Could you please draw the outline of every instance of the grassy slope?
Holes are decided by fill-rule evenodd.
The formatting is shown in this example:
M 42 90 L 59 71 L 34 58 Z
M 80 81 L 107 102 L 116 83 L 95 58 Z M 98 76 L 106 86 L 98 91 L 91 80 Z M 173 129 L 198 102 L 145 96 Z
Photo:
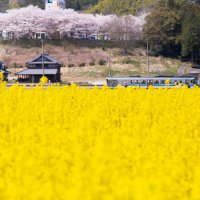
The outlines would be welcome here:
M 58 46 L 51 44 L 45 44 L 45 51 L 54 57 L 63 62 L 64 66 L 62 69 L 62 80 L 68 80 L 74 78 L 77 80 L 99 79 L 103 79 L 109 74 L 108 67 L 108 61 L 109 55 L 111 62 L 111 69 L 112 75 L 119 76 L 142 75 L 147 75 L 146 55 L 144 48 L 136 48 L 131 50 L 129 56 L 121 56 L 119 48 L 115 47 L 111 49 L 112 48 L 107 48 L 107 51 L 103 51 L 100 45 L 95 48 L 89 45 L 87 46 L 83 44 L 78 46 L 77 44 L 69 43 L 65 43 L 65 45 Z M 25 63 L 41 53 L 40 43 L 34 47 L 29 48 L 16 45 L 6 44 L 0 44 L 0 60 L 5 61 L 10 71 L 13 72 L 19 71 L 25 67 Z M 179 60 L 167 58 L 159 57 L 150 57 L 150 65 L 151 75 L 159 75 L 157 74 L 167 75 L 176 74 L 178 67 L 182 64 Z M 99 65 L 99 60 L 104 60 L 106 63 L 103 65 Z M 81 64 L 87 65 L 80 67 Z M 68 66 L 73 64 L 72 68 Z

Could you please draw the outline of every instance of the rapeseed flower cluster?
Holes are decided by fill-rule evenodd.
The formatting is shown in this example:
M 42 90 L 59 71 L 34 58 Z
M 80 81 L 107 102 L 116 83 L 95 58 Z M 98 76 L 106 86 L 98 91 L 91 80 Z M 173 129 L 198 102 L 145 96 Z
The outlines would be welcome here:
M 2 72 L 0 72 L 0 83 L 3 82 L 4 76 Z
M 7 88 L 1 83 L 0 88 L 1 109 L 0 126 L 0 200 L 7 200 L 142 200 L 200 200 L 200 133 L 199 129 L 200 119 L 200 92 L 199 88 L 189 89 L 185 88 L 173 89 L 140 89 L 119 87 L 115 89 L 110 89 L 105 86 L 101 89 L 96 88 L 90 89 L 78 87 L 74 85 L 61 87 L 52 86 L 45 88 L 41 86 L 31 89 L 24 88 L 17 85 Z
M 42 76 L 40 79 L 40 84 L 43 84 L 48 83 L 48 78 L 46 76 Z

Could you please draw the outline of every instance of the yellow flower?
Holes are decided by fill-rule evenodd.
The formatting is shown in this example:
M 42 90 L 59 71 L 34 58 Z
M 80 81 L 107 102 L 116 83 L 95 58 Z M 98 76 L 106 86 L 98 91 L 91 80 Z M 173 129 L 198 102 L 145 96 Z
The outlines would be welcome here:
M 4 76 L 2 72 L 0 72 L 0 82 L 3 82 L 4 78 Z
M 42 76 L 40 79 L 40 83 L 43 84 L 48 83 L 48 78 L 46 76 Z
M 16 200 L 25 199 L 36 200 L 40 199 L 47 200 L 55 199 L 84 200 L 100 199 L 105 200 L 128 199 L 141 200 L 165 200 L 169 199 L 190 200 L 198 200 L 200 192 L 200 156 L 199 152 L 200 144 L 200 132 L 199 128 L 200 114 L 200 88 L 189 89 L 185 88 L 161 89 L 150 89 L 125 87 L 118 87 L 112 90 L 105 85 L 102 89 L 96 87 L 92 89 L 82 88 L 74 84 L 70 86 L 61 86 L 53 85 L 44 89 L 41 85 L 31 89 L 27 89 L 18 85 L 7 88 L 4 84 L 0 84 L 1 113 L 0 124 L 0 200 Z
M 169 85 L 170 84 L 170 80 L 168 78 L 165 82 L 166 85 Z

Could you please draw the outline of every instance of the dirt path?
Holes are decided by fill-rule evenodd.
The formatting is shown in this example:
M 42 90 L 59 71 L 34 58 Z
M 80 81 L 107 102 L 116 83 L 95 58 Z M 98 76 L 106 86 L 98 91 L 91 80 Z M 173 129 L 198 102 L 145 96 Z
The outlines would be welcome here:
M 177 71 L 177 75 L 181 76 L 182 75 L 183 75 L 187 73 L 189 73 L 189 69 L 188 66 L 184 65 L 183 65 L 179 67 Z

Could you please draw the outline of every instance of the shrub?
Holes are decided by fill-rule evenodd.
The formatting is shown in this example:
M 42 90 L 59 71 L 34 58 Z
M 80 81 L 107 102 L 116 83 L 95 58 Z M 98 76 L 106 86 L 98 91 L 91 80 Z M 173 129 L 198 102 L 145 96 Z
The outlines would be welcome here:
M 96 64 L 93 62 L 89 62 L 89 63 L 90 66 L 94 66 Z
M 81 63 L 80 62 L 79 67 L 82 67 L 86 65 L 85 63 Z
M 40 79 L 40 84 L 43 84 L 48 83 L 48 78 L 46 76 L 42 76 Z
M 106 64 L 106 60 L 100 59 L 99 61 L 99 65 L 105 65 Z
M 136 67 L 140 67 L 141 64 L 140 61 L 132 59 L 129 57 L 125 58 L 122 62 L 122 64 L 130 64 L 135 66 Z
M 75 67 L 75 65 L 73 64 L 68 64 L 69 69 L 71 67 Z
M 4 79 L 4 76 L 2 72 L 0 72 L 0 81 L 1 83 Z

